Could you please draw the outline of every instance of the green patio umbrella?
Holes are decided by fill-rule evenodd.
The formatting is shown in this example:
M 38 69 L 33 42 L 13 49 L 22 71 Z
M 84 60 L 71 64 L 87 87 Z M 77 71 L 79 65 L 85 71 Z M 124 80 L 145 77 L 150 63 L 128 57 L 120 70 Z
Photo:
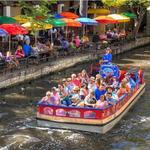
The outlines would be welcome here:
M 67 24 L 63 21 L 59 19 L 47 19 L 46 18 L 45 23 L 49 23 L 50 24 L 54 26 L 52 27 L 62 27 L 66 25 Z
M 0 24 L 13 24 L 17 22 L 16 19 L 10 17 L 4 16 L 0 16 Z
M 130 19 L 134 19 L 137 18 L 136 14 L 129 12 L 123 12 L 122 15 L 123 15 L 130 18 Z

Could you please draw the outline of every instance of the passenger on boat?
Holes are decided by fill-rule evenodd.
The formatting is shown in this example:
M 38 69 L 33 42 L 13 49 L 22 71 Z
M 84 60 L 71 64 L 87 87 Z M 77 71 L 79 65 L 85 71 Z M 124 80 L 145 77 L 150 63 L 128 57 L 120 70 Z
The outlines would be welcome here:
M 98 79 L 96 78 L 95 82 L 95 86 L 98 87 L 99 87 L 101 83 L 101 79 L 99 77 Z M 96 88 L 95 87 L 95 89 L 96 89 Z
M 131 88 L 129 89 L 133 89 L 136 85 L 135 81 L 131 78 L 130 73 L 126 73 L 125 76 L 125 78 L 129 87 Z
M 107 85 L 112 85 L 113 83 L 113 77 L 110 73 L 107 77 L 106 75 L 105 82 Z
M 108 93 L 108 91 L 105 95 L 106 99 L 108 103 L 109 104 L 114 105 L 118 102 L 117 101 L 116 99 L 113 99 L 112 94 L 113 93 Z
M 106 52 L 103 56 L 101 61 L 100 59 L 100 64 L 108 64 L 112 62 L 112 56 L 111 52 L 112 50 L 108 47 L 106 48 Z
M 72 82 L 71 78 L 67 78 L 67 86 L 69 94 L 71 94 L 73 90 L 74 84 Z
M 99 100 L 101 95 L 104 95 L 106 92 L 106 87 L 102 84 L 94 90 L 94 93 L 96 100 Z
M 90 107 L 95 107 L 97 99 L 96 101 L 96 99 L 94 95 L 94 91 L 92 90 L 90 90 L 88 95 L 85 97 L 84 102 L 84 106 L 87 107 L 85 106 Z M 82 102 L 81 101 L 81 103 L 82 103 Z
M 78 86 L 75 86 L 73 89 L 73 94 L 71 96 L 71 102 L 72 100 L 71 106 L 76 106 L 81 102 L 80 93 L 79 95 L 80 89 Z
M 81 83 L 79 79 L 77 78 L 76 74 L 72 74 L 71 76 L 72 80 L 72 83 L 76 86 L 81 87 Z
M 96 102 L 95 108 L 98 108 L 103 109 L 107 107 L 108 106 L 108 102 L 106 100 L 105 95 L 101 95 L 100 99 Z
M 94 91 L 93 90 L 89 90 L 88 96 L 87 94 L 85 98 L 85 99 L 80 101 L 80 103 L 76 106 L 81 107 L 87 107 L 85 106 L 90 107 L 94 107 L 96 103 L 96 98 L 95 99 L 94 93 Z M 95 102 L 93 102 L 94 100 L 95 100 Z
M 113 86 L 116 92 L 119 88 L 119 82 L 117 78 L 115 77 L 113 77 L 113 79 L 112 88 Z
M 100 74 L 96 74 L 96 79 L 101 79 L 101 78 Z
M 106 90 L 107 93 L 111 93 L 112 94 L 112 98 L 116 100 L 116 101 L 120 101 L 119 100 L 118 96 L 112 87 L 107 87 Z
M 63 87 L 66 93 L 69 94 L 70 90 L 69 92 L 67 81 L 65 78 L 62 80 Z
M 122 96 L 124 94 L 130 93 L 130 88 L 127 84 L 127 82 L 128 81 L 124 80 L 120 83 L 120 87 L 118 91 L 117 92 L 118 97 Z
M 86 83 L 84 83 L 81 85 L 80 92 L 80 96 L 83 101 L 84 99 L 88 94 L 89 91 Z
M 46 92 L 46 96 L 42 98 L 41 102 L 45 104 L 50 104 L 55 105 L 55 99 L 52 92 L 48 91 Z
M 88 73 L 87 73 L 85 69 L 83 71 L 82 69 L 81 76 L 81 83 L 88 83 L 89 79 Z
M 68 93 L 67 93 L 62 85 L 58 85 L 59 93 L 60 97 L 60 101 L 62 105 L 68 106 L 71 105 L 71 100 L 68 95 Z
M 126 72 L 126 70 L 119 70 L 119 82 L 122 82 L 123 78 L 124 79 Z
M 92 89 L 94 91 L 96 88 L 95 77 L 91 76 L 89 80 L 88 87 L 88 89 Z
M 55 104 L 58 105 L 60 104 L 60 97 L 58 89 L 56 87 L 52 87 L 52 92 L 55 99 Z

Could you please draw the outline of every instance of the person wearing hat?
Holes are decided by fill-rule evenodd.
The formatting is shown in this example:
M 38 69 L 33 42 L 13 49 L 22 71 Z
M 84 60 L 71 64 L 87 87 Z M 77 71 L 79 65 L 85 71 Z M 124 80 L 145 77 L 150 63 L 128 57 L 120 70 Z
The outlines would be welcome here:
M 108 64 L 112 62 L 112 57 L 111 50 L 108 46 L 105 50 L 106 50 L 105 54 L 103 56 L 101 61 L 100 59 L 100 64 Z

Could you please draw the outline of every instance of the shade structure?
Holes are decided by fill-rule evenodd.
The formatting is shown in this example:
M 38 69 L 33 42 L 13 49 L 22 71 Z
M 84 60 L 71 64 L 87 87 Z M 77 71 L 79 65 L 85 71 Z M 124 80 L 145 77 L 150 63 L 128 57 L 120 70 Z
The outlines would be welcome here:
M 58 19 L 65 18 L 59 14 L 55 14 L 54 13 L 53 18 Z
M 75 20 L 85 25 L 97 25 L 98 23 L 96 20 L 88 18 L 79 18 L 75 19 Z
M 0 16 L 0 24 L 12 24 L 17 22 L 16 19 L 10 17 L 4 16 Z
M 62 27 L 66 25 L 66 24 L 63 20 L 57 19 L 46 19 L 45 22 L 52 25 L 54 27 Z
M 99 16 L 93 19 L 100 23 L 105 24 L 114 24 L 119 22 L 111 17 L 105 16 Z
M 130 19 L 134 19 L 137 18 L 136 14 L 129 12 L 124 12 L 120 14 L 123 15 L 130 18 Z
M 12 17 L 18 21 L 16 22 L 19 22 L 21 24 L 25 23 L 29 21 L 30 21 L 31 17 L 26 17 L 22 15 L 18 15 L 14 17 Z
M 79 18 L 79 16 L 74 13 L 70 12 L 63 12 L 58 15 L 65 17 L 63 18 L 74 19 Z
M 0 36 L 5 36 L 9 33 L 3 29 L 0 28 Z
M 111 14 L 107 16 L 110 17 L 119 22 L 119 23 L 128 22 L 130 21 L 130 18 L 119 14 Z
M 0 24 L 0 28 L 1 28 L 8 32 L 8 34 L 13 35 L 24 34 L 28 34 L 28 30 L 24 27 L 20 25 L 16 24 L 2 24 L 1 26 Z
M 51 29 L 52 27 L 52 25 L 48 24 L 44 24 L 42 25 L 30 22 L 27 22 L 21 25 L 29 30 L 33 30 L 36 31 L 44 29 L 46 30 L 47 29 Z
M 66 26 L 71 27 L 81 27 L 83 25 L 81 23 L 72 19 L 63 18 L 60 20 L 63 20 L 66 24 Z

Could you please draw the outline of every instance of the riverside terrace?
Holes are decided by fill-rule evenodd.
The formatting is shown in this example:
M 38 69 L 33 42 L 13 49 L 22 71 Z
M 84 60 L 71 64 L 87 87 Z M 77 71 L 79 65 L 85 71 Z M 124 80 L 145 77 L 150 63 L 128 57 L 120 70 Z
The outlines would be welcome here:
M 48 56 L 40 57 L 36 59 L 28 58 L 22 59 L 18 68 L 14 67 L 12 68 L 8 68 L 7 66 L 0 69 L 0 88 L 4 88 L 30 80 L 35 79 L 44 75 L 46 75 L 53 72 L 56 72 L 75 65 L 78 63 L 86 62 L 92 60 L 100 59 L 102 52 L 103 54 L 103 49 L 97 50 L 95 50 L 94 46 L 84 49 L 83 47 L 78 50 L 74 50 L 69 53 L 65 55 L 59 54 L 56 56 Z M 130 41 L 123 42 L 119 44 L 111 45 L 112 53 L 114 55 L 120 54 L 133 49 L 139 47 L 146 45 L 150 43 L 150 37 L 143 37 L 145 38 L 140 38 L 135 41 Z

